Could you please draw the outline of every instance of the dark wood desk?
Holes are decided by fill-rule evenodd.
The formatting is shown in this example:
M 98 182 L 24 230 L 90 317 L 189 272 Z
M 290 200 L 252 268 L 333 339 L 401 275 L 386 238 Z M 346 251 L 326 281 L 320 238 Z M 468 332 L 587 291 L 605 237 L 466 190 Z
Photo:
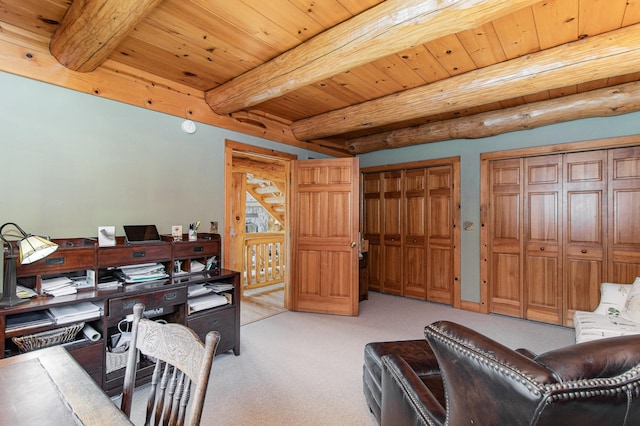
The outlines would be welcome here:
M 77 424 L 92 425 L 128 425 L 132 424 L 96 383 L 62 346 L 56 346 L 0 360 L 0 425 L 72 425 Z

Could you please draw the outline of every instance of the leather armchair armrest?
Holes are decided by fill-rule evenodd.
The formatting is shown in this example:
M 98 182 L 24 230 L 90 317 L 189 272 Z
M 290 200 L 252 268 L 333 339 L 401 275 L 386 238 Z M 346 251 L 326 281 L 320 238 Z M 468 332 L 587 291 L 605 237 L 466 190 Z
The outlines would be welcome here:
M 445 423 L 446 417 L 446 410 L 420 378 L 404 359 L 397 355 L 391 354 L 382 357 L 382 394 L 381 425 L 441 425 Z
M 537 354 L 530 350 L 525 348 L 519 348 L 515 350 L 518 353 L 530 359 L 534 359 L 537 355 Z
M 640 364 L 640 335 L 632 336 L 613 337 L 586 342 L 561 348 L 538 355 L 534 360 L 553 372 L 558 381 L 564 382 L 597 378 L 610 378 L 623 374 Z

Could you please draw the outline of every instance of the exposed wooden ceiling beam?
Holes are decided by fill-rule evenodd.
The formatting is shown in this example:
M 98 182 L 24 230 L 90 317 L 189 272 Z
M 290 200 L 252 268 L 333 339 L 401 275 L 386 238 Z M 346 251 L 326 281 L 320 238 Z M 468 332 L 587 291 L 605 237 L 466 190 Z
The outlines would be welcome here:
M 162 1 L 159 0 L 74 0 L 52 37 L 50 45 L 51 54 L 64 66 L 74 71 L 83 72 L 93 71 L 105 61 L 111 53 L 138 23 Z
M 202 92 L 196 93 L 184 85 L 159 78 L 155 76 L 109 60 L 102 66 L 90 73 L 81 73 L 73 72 L 61 65 L 51 54 L 49 47 L 49 39 L 20 29 L 4 22 L 0 31 L 0 71 L 14 74 L 97 96 L 164 113 L 271 140 L 300 148 L 338 157 L 351 157 L 344 146 L 339 149 L 301 141 L 295 139 L 288 126 L 263 115 L 260 119 L 266 128 L 243 122 L 232 117 L 215 114 L 206 103 Z
M 547 90 L 640 71 L 640 24 L 599 35 L 473 71 L 413 89 L 294 122 L 291 129 L 299 140 L 313 140 L 367 128 L 373 128 L 401 121 L 420 118 L 432 114 L 448 112 L 536 93 Z
M 297 47 L 260 66 L 249 71 L 218 87 L 206 92 L 205 100 L 217 114 L 227 114 L 244 109 L 372 61 L 447 35 L 476 27 L 534 3 L 534 0 L 446 0 L 388 0 L 320 34 Z
M 584 118 L 619 115 L 640 110 L 640 81 L 615 86 L 495 111 L 402 129 L 349 140 L 349 148 L 355 155 L 390 148 L 397 148 L 426 143 L 455 139 L 478 139 L 512 131 L 525 130 L 551 124 Z
M 267 163 L 251 159 L 234 157 L 232 165 L 234 172 L 243 173 L 251 173 L 257 177 L 265 179 L 277 183 L 285 181 L 285 169 L 283 164 L 275 163 Z

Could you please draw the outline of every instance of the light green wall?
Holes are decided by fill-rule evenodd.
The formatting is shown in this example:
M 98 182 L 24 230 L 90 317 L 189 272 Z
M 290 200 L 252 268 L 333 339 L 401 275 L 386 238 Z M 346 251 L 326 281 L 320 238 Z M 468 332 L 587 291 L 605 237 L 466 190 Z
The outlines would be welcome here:
M 222 227 L 224 215 L 224 144 L 227 139 L 295 154 L 301 159 L 326 157 L 317 153 L 198 123 L 196 133 L 189 135 L 180 130 L 183 119 L 0 72 L 0 180 L 2 187 L 0 198 L 0 223 L 15 222 L 28 232 L 45 234 L 55 238 L 87 236 L 95 237 L 99 225 L 115 225 L 117 235 L 123 235 L 122 224 L 156 224 L 161 233 L 170 233 L 171 225 L 182 225 L 185 230 L 189 223 L 200 220 L 204 232 L 209 230 L 209 221 L 218 221 Z
M 29 232 L 47 234 L 55 238 L 82 236 L 95 237 L 99 225 L 115 225 L 118 235 L 122 235 L 122 224 L 156 223 L 161 233 L 170 233 L 170 225 L 202 221 L 206 232 L 208 222 L 214 220 L 223 225 L 224 211 L 224 140 L 228 139 L 298 155 L 300 159 L 326 157 L 320 154 L 199 123 L 195 134 L 189 135 L 180 130 L 183 119 L 0 72 L 0 181 L 3 185 L 0 200 L 0 224 L 10 221 L 16 222 Z M 581 120 L 476 140 L 458 140 L 376 152 L 360 156 L 360 167 L 399 163 L 461 155 L 461 221 L 472 221 L 475 225 L 474 231 L 461 231 L 462 300 L 479 301 L 479 155 L 485 152 L 635 134 L 640 134 L 640 112 L 617 117 Z
M 458 140 L 426 144 L 391 150 L 378 151 L 360 156 L 360 168 L 388 164 L 393 164 L 454 156 L 461 156 L 461 222 L 470 221 L 474 223 L 474 231 L 461 231 L 461 296 L 464 301 L 480 301 L 480 237 L 479 233 L 480 215 L 480 153 L 491 152 L 520 148 L 599 139 L 611 137 L 640 134 L 640 111 L 620 116 L 579 120 L 475 140 Z

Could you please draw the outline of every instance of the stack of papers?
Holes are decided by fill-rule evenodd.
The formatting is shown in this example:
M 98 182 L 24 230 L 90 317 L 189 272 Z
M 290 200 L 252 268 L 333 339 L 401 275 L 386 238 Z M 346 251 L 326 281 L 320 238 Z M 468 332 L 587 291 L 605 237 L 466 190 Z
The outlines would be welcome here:
M 205 265 L 198 261 L 194 260 L 191 262 L 190 271 L 193 272 L 191 273 L 204 271 L 205 267 Z
M 43 326 L 54 324 L 54 320 L 47 311 L 32 311 L 34 312 L 29 312 L 12 315 L 8 315 L 6 318 L 6 325 L 5 332 L 9 332 L 27 328 Z
M 210 294 L 190 299 L 188 299 L 189 311 L 191 313 L 199 311 L 204 310 L 218 306 L 226 305 L 228 303 L 228 299 L 225 296 L 213 293 Z
M 204 285 L 205 284 L 192 284 L 188 286 L 188 297 L 190 298 L 204 295 L 212 292 L 212 290 Z
M 58 307 L 53 307 L 49 309 L 51 315 L 57 324 L 62 324 L 78 322 L 95 319 L 101 317 L 101 308 L 98 306 L 90 302 L 84 302 L 71 305 L 67 305 Z
M 136 283 L 167 278 L 169 276 L 165 271 L 164 265 L 160 263 L 148 263 L 144 264 L 127 266 L 121 266 L 118 271 L 126 283 Z
M 37 295 L 37 293 L 33 290 L 32 289 L 18 284 L 16 287 L 16 294 L 19 298 L 23 299 L 27 299 L 38 296 Z
M 98 282 L 97 287 L 99 289 L 112 289 L 120 287 L 122 284 L 122 282 L 116 278 L 112 278 L 114 279 L 106 280 Z
M 42 292 L 51 296 L 59 296 L 64 295 L 73 294 L 77 293 L 77 289 L 74 285 L 72 280 L 67 277 L 57 277 L 59 278 L 43 279 L 42 282 Z
M 217 283 L 210 283 L 206 285 L 210 288 L 215 292 L 219 293 L 220 292 L 233 290 L 234 287 L 233 284 L 227 283 L 215 282 Z

